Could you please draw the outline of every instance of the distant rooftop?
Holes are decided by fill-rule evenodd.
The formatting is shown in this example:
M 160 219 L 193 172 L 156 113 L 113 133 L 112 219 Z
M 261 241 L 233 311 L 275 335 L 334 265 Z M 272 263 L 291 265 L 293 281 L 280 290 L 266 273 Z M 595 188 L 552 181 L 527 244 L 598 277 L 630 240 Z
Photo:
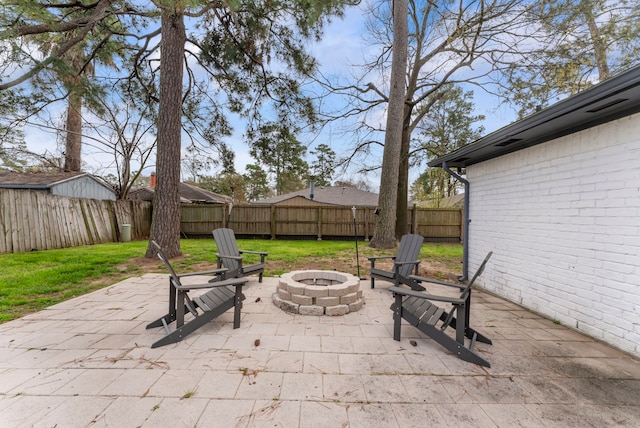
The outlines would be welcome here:
M 190 184 L 184 183 L 185 182 L 179 184 L 179 191 L 181 203 L 201 203 L 224 204 L 232 204 L 232 198 L 228 196 L 215 193 Z M 129 192 L 129 199 L 149 200 L 148 201 L 153 200 L 154 188 L 150 186 L 148 186 Z
M 304 198 L 321 204 L 325 204 L 349 206 L 377 206 L 378 202 L 378 194 L 357 189 L 358 188 L 343 186 L 315 186 L 313 192 L 313 198 L 311 198 L 311 189 L 307 188 L 298 191 L 256 201 L 252 204 L 270 205 L 277 204 L 295 198 Z

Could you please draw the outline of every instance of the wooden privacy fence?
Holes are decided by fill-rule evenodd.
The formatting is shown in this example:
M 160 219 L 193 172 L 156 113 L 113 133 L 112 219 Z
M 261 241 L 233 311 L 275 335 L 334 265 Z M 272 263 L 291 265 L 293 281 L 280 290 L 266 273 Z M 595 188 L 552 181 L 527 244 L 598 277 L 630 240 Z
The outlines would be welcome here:
M 108 242 L 115 242 L 120 240 L 123 224 L 129 224 L 131 228 L 131 235 L 133 239 L 149 235 L 151 216 L 151 203 L 142 201 L 112 201 L 62 197 L 36 191 L 26 190 L 0 189 L 0 253 L 11 253 L 86 245 Z
M 121 241 L 122 225 L 130 224 L 132 239 L 147 237 L 150 231 L 151 215 L 151 203 L 143 201 L 114 201 L 72 198 L 50 195 L 46 193 L 28 190 L 0 189 L 0 253 L 20 252 Z M 239 205 L 232 208 L 222 205 L 200 205 L 195 204 L 181 206 L 181 234 L 188 237 L 209 236 L 214 228 L 231 227 L 238 236 L 255 236 L 275 239 L 299 237 L 303 238 L 330 239 L 351 238 L 356 234 L 361 239 L 368 240 L 373 234 L 377 218 L 374 207 L 357 207 L 354 232 L 354 221 L 351 207 L 322 205 L 312 206 L 283 206 Z M 460 242 L 463 234 L 463 217 L 461 209 L 431 209 L 414 207 L 408 211 L 410 221 L 408 232 L 421 235 L 430 241 Z
M 377 218 L 374 207 L 356 207 L 355 232 L 352 208 L 341 206 L 280 206 L 244 205 L 234 206 L 230 211 L 228 206 L 218 205 L 183 205 L 181 209 L 181 233 L 185 236 L 211 236 L 212 230 L 221 227 L 231 227 L 237 235 L 261 236 L 275 239 L 279 237 L 331 238 L 352 237 L 356 234 L 360 238 L 367 240 L 373 235 Z M 460 242 L 463 234 L 463 215 L 461 209 L 437 209 L 413 207 L 408 211 L 410 223 L 407 231 L 424 236 L 426 240 L 437 241 Z

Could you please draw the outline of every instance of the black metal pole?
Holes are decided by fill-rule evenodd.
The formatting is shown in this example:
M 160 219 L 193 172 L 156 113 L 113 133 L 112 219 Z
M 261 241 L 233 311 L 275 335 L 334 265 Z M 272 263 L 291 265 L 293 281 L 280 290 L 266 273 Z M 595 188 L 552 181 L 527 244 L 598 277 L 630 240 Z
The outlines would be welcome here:
M 359 254 L 358 245 L 357 235 L 356 214 L 356 208 L 354 205 L 352 208 L 353 219 L 354 229 L 354 235 L 356 250 L 357 271 L 358 277 L 359 279 L 363 279 L 360 276 Z

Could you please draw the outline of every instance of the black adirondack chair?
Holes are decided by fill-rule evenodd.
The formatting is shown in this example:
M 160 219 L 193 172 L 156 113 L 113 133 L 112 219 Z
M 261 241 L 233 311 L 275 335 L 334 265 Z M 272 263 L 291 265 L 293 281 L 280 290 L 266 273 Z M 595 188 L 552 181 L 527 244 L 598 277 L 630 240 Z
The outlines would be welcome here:
M 414 287 L 418 290 L 425 290 L 419 284 L 408 279 L 413 269 L 417 275 L 420 261 L 417 259 L 424 240 L 423 236 L 411 234 L 407 234 L 402 237 L 396 256 L 380 256 L 368 258 L 371 263 L 370 271 L 371 281 L 371 288 L 375 288 L 375 278 L 394 283 L 396 285 L 403 284 Z M 392 259 L 394 264 L 391 271 L 376 268 L 375 262 L 382 259 Z
M 263 275 L 266 264 L 265 259 L 268 254 L 267 252 L 259 252 L 255 251 L 239 250 L 237 244 L 233 230 L 228 228 L 220 228 L 213 231 L 213 235 L 218 251 L 216 255 L 218 260 L 218 268 L 223 267 L 228 270 L 220 275 L 222 279 L 237 277 L 242 277 L 259 274 L 259 282 L 262 282 Z M 260 256 L 260 262 L 249 265 L 243 265 L 243 254 L 255 254 Z
M 462 360 L 490 368 L 490 363 L 474 351 L 476 341 L 492 344 L 491 340 L 469 327 L 471 296 L 471 289 L 476 279 L 480 276 L 493 252 L 489 252 L 479 268 L 467 285 L 457 285 L 416 276 L 410 276 L 411 279 L 419 283 L 427 283 L 456 288 L 462 291 L 458 297 L 450 297 L 434 295 L 398 287 L 390 287 L 396 299 L 391 306 L 394 320 L 394 339 L 400 341 L 401 320 L 404 319 L 453 353 Z M 448 312 L 434 304 L 433 301 L 447 303 L 453 305 Z M 455 329 L 455 337 L 450 336 L 446 331 L 450 327 Z
M 228 310 L 234 307 L 234 328 L 239 328 L 242 302 L 246 298 L 242 292 L 242 286 L 249 280 L 241 278 L 233 278 L 200 284 L 182 284 L 181 278 L 198 275 L 219 275 L 227 270 L 221 269 L 183 274 L 177 274 L 163 253 L 162 249 L 156 242 L 152 241 L 158 252 L 158 256 L 164 263 L 170 273 L 169 282 L 169 310 L 167 314 L 147 325 L 147 329 L 158 327 L 164 327 L 166 334 L 163 338 L 153 343 L 151 347 L 154 348 L 181 341 L 183 338 Z M 209 289 L 205 293 L 195 297 L 189 297 L 190 290 Z M 176 322 L 175 328 L 172 332 L 168 325 L 174 321 Z M 185 314 L 189 319 L 185 324 Z

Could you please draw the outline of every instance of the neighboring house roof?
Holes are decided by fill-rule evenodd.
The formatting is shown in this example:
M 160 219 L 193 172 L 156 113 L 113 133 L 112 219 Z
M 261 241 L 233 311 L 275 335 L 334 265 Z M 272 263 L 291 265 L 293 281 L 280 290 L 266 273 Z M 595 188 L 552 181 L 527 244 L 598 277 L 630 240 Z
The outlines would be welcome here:
M 443 208 L 461 208 L 464 204 L 464 199 L 465 195 L 466 194 L 462 193 L 461 194 L 457 194 L 452 196 L 443 198 L 440 202 L 440 207 Z
M 57 185 L 63 184 L 68 181 L 75 180 L 86 177 L 115 193 L 112 187 L 111 187 L 101 180 L 90 174 L 81 172 L 20 172 L 8 171 L 0 173 L 0 188 L 26 189 L 39 190 L 47 190 Z
M 180 196 L 189 200 L 194 203 L 207 203 L 230 204 L 232 203 L 232 198 L 228 196 L 222 195 L 203 189 L 199 187 L 184 183 L 180 183 Z
M 180 187 L 179 191 L 181 199 L 181 203 L 201 203 L 224 204 L 232 204 L 232 198 L 222 195 L 185 183 L 180 183 Z M 130 192 L 128 198 L 152 201 L 154 193 L 154 188 L 150 187 L 144 187 Z
M 311 197 L 311 189 L 309 188 L 274 197 L 264 199 L 253 202 L 253 204 L 268 205 L 283 203 L 290 200 L 297 199 L 311 201 L 321 204 L 326 204 L 348 206 L 376 206 L 378 203 L 378 194 L 366 191 L 363 191 L 353 187 L 339 186 L 315 186 L 313 192 L 313 200 Z
M 429 162 L 429 167 L 442 166 L 446 163 L 447 167 L 465 167 L 539 144 L 639 112 L 640 108 L 640 65 L 594 86 L 589 89 L 570 97 L 521 120 L 517 121 L 451 153 Z
M 129 191 L 126 198 L 129 200 L 133 200 L 152 201 L 154 194 L 154 188 L 148 187 L 143 187 L 133 190 Z M 190 201 L 181 197 L 180 203 L 190 203 Z

